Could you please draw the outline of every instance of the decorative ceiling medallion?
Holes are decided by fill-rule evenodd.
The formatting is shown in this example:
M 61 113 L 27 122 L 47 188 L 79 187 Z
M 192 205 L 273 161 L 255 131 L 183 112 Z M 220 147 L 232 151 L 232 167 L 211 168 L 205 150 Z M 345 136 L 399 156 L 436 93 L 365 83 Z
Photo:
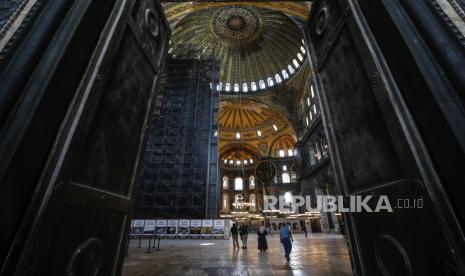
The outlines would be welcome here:
M 263 29 L 259 14 L 256 11 L 249 8 L 236 6 L 234 7 L 224 7 L 217 10 L 212 17 L 210 24 L 211 29 L 221 42 L 227 44 L 231 47 L 239 47 L 243 48 L 245 46 L 255 42 L 261 35 Z

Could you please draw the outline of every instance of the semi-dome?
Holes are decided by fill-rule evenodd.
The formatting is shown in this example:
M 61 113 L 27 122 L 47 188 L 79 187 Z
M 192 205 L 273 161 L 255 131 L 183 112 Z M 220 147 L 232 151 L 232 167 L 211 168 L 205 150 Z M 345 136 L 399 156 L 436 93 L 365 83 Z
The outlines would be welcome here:
M 247 163 L 250 165 L 250 158 L 255 160 L 265 156 L 278 157 L 283 157 L 279 150 L 285 150 L 284 156 L 293 156 L 294 145 L 297 141 L 295 132 L 291 124 L 283 114 L 273 107 L 257 101 L 240 99 L 234 100 L 225 100 L 220 102 L 220 112 L 218 120 L 219 126 L 220 158 L 227 164 L 233 160 L 232 165 L 236 165 L 237 160 L 249 160 Z M 248 153 L 241 158 L 233 156 L 238 152 Z

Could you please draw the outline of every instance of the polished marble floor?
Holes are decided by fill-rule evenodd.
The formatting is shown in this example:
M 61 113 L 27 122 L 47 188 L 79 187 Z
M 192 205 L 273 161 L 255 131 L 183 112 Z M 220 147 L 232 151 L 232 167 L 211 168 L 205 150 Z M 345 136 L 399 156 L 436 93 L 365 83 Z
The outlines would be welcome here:
M 233 249 L 232 240 L 160 240 L 160 251 L 152 251 L 152 253 L 145 253 L 147 249 L 147 241 L 143 241 L 141 248 L 137 248 L 138 240 L 131 241 L 129 255 L 125 261 L 123 269 L 123 276 L 162 275 L 306 275 L 325 276 L 352 275 L 346 241 L 340 235 L 326 234 L 311 234 L 306 238 L 298 233 L 295 237 L 290 263 L 285 260 L 283 250 L 277 235 L 267 237 L 269 249 L 264 253 L 260 253 L 257 249 L 257 240 L 256 235 L 249 235 L 249 245 L 247 250 L 241 249 L 237 250 Z

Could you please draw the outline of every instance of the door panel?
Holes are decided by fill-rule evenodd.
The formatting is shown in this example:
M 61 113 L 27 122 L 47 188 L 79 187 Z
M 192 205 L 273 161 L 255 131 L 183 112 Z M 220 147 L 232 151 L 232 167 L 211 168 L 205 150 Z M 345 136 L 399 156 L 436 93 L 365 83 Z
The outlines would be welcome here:
M 425 134 L 419 131 L 417 118 L 423 119 L 424 113 L 406 103 L 403 97 L 414 92 L 399 84 L 396 74 L 403 74 L 413 86 L 429 88 L 420 96 L 416 90 L 416 101 L 435 100 L 429 92 L 434 89 L 427 84 L 424 68 L 410 68 L 406 70 L 401 66 L 389 66 L 390 60 L 385 60 L 383 52 L 399 52 L 412 58 L 401 61 L 407 64 L 419 64 L 409 47 L 401 47 L 407 43 L 391 44 L 387 41 L 406 39 L 391 30 L 399 27 L 388 21 L 381 9 L 361 9 L 359 4 L 389 8 L 383 4 L 397 1 L 320 0 L 314 2 L 306 35 L 310 61 L 317 90 L 323 112 L 323 120 L 330 145 L 331 156 L 336 178 L 338 192 L 346 196 L 369 195 L 375 197 L 374 204 L 381 195 L 387 195 L 394 209 L 394 213 L 344 213 L 350 239 L 349 244 L 354 269 L 358 275 L 457 275 L 464 273 L 463 252 L 464 247 L 463 236 L 457 218 L 457 213 L 451 205 L 451 198 L 443 188 L 451 183 L 441 181 L 434 159 L 430 153 L 435 151 L 438 145 L 425 144 Z M 423 199 L 423 208 L 396 208 L 399 199 Z M 380 21 L 387 30 L 385 36 L 380 28 L 375 39 L 363 12 L 381 27 Z M 456 135 L 442 137 L 454 145 L 460 140 Z M 459 148 L 454 154 L 464 157 L 464 151 Z M 378 45 L 377 40 L 386 41 L 387 45 Z M 409 24 L 403 28 L 413 28 Z
M 22 204 L 11 205 L 19 210 L 6 220 L 19 222 L 8 231 L 15 237 L 12 243 L 2 243 L 2 248 L 7 254 L 1 268 L 2 275 L 112 275 L 120 272 L 124 256 L 120 252 L 128 231 L 135 193 L 140 176 L 140 165 L 146 140 L 147 121 L 157 89 L 158 77 L 167 50 L 170 32 L 159 2 L 149 0 L 140 2 L 134 8 L 134 1 L 119 0 L 111 1 L 88 1 L 86 6 L 71 5 L 66 18 L 56 30 L 44 54 L 50 53 L 50 64 L 39 63 L 32 71 L 39 75 L 48 74 L 49 78 L 37 80 L 31 88 L 20 92 L 27 97 L 40 91 L 38 108 L 29 110 L 32 117 L 30 122 L 22 121 L 25 129 L 21 136 L 17 136 L 18 143 L 11 162 L 5 167 L 6 177 L 1 179 L 2 189 L 12 198 L 21 193 L 30 192 L 29 196 L 24 195 Z M 40 177 L 30 178 L 28 186 L 18 189 L 4 184 L 22 182 L 21 172 L 28 174 L 27 167 L 36 168 Z M 4 124 L 1 130 L 8 134 L 16 130 Z M 148 15 L 132 17 L 134 9 Z M 25 158 L 36 153 L 42 154 L 42 158 Z M 59 38 L 66 34 L 70 38 L 65 43 Z M 15 104 L 21 107 L 27 104 L 20 99 Z M 62 48 L 62 56 L 52 50 Z M 76 25 L 74 29 L 69 28 L 70 22 Z M 13 112 L 9 119 L 15 123 Z M 102 25 L 99 30 L 93 23 Z M 19 157 L 24 157 L 19 164 Z

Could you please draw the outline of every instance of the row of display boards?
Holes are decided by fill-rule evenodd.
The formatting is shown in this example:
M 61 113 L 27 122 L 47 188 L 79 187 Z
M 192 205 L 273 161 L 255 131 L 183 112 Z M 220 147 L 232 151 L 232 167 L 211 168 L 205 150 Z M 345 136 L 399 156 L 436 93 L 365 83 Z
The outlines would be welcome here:
M 183 238 L 185 239 L 190 238 L 194 239 L 203 238 L 212 238 L 223 239 L 225 236 L 229 238 L 229 229 L 231 224 L 230 220 L 216 219 L 157 219 L 159 220 L 149 219 L 145 220 L 139 219 L 133 219 L 131 225 L 131 236 L 157 235 L 163 238 Z

